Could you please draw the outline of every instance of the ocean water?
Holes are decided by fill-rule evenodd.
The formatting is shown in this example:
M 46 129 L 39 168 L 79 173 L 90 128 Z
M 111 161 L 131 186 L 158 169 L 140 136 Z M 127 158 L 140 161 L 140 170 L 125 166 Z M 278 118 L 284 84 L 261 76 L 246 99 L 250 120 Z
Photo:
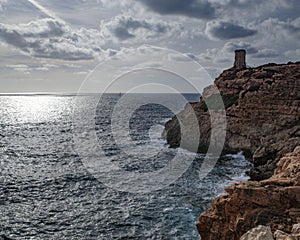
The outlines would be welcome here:
M 209 207 L 211 199 L 222 193 L 225 186 L 233 182 L 246 179 L 244 173 L 251 165 L 241 156 L 232 156 L 231 160 L 218 161 L 214 169 L 204 178 L 200 179 L 198 174 L 204 155 L 191 153 L 182 149 L 170 149 L 164 140 L 160 137 L 163 124 L 175 114 L 164 106 L 150 101 L 133 111 L 127 120 L 129 131 L 127 135 L 116 138 L 114 134 L 113 113 L 116 106 L 122 96 L 118 94 L 106 94 L 100 97 L 96 95 L 0 95 L 0 233 L 13 239 L 82 239 L 86 240 L 101 239 L 199 239 L 195 224 L 199 215 Z M 154 191 L 122 191 L 122 188 L 109 185 L 104 175 L 113 176 L 113 169 L 108 166 L 102 175 L 95 175 L 86 159 L 96 162 L 112 163 L 126 173 L 142 173 L 148 173 L 163 168 L 177 154 L 184 156 L 192 156 L 193 160 L 185 172 L 175 181 Z M 99 154 L 83 155 L 76 145 L 78 137 L 74 123 L 74 113 L 84 122 L 87 117 L 87 110 L 96 104 L 94 124 L 78 131 L 89 136 L 91 132 L 95 132 Z M 158 94 L 153 97 L 164 103 L 169 102 L 174 103 L 179 96 L 175 94 Z M 185 94 L 187 101 L 197 101 L 200 97 L 196 94 Z M 125 116 L 129 106 L 122 106 L 116 115 Z M 88 144 L 84 146 L 87 150 L 93 147 Z M 132 94 L 132 99 L 138 97 Z M 178 106 L 179 110 L 185 106 Z M 144 188 L 147 190 L 147 181 Z

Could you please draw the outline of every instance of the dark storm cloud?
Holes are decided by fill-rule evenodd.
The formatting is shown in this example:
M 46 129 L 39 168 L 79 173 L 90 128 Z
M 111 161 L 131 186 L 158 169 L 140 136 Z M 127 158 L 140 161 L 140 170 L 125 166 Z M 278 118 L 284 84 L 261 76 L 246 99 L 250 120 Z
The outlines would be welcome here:
M 174 14 L 181 15 L 193 18 L 206 19 L 211 19 L 215 18 L 215 9 L 212 5 L 212 4 L 205 0 L 141 0 L 142 3 L 152 10 L 160 14 Z
M 237 38 L 243 38 L 255 35 L 258 32 L 255 30 L 246 28 L 242 26 L 227 22 L 221 21 L 213 21 L 207 23 L 205 32 L 210 38 L 217 39 L 225 40 Z

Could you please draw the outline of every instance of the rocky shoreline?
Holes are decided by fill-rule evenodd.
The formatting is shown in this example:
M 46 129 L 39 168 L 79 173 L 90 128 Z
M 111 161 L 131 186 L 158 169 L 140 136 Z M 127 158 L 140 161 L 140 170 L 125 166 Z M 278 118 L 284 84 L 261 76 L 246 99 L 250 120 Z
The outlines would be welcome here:
M 243 151 L 253 164 L 253 168 L 249 171 L 250 181 L 243 183 L 234 184 L 226 189 L 227 194 L 212 201 L 212 207 L 201 215 L 197 224 L 198 230 L 203 240 L 216 239 L 240 239 L 246 232 L 259 225 L 269 226 L 273 232 L 281 230 L 290 234 L 293 224 L 300 223 L 300 147 L 300 98 L 300 62 L 284 64 L 269 64 L 253 68 L 232 68 L 224 71 L 214 82 L 224 101 L 227 123 L 225 143 L 222 153 L 231 153 Z M 204 91 L 199 102 L 192 104 L 192 109 L 196 114 L 200 128 L 201 137 L 198 152 L 206 152 L 211 136 L 210 111 L 205 103 L 209 101 L 213 102 L 218 93 L 213 86 L 208 86 Z M 180 146 L 181 135 L 179 121 L 175 117 L 166 124 L 164 135 L 172 148 Z M 189 116 L 191 109 L 187 107 L 179 115 Z M 191 138 L 193 133 L 190 130 Z
M 298 147 L 291 153 L 289 153 L 280 159 L 278 166 L 274 174 L 271 178 L 261 181 L 251 181 L 234 184 L 226 188 L 227 194 L 219 197 L 212 202 L 212 207 L 201 215 L 197 224 L 197 229 L 201 236 L 202 240 L 224 239 L 239 239 L 245 233 L 251 229 L 259 225 L 266 225 L 270 227 L 273 233 L 279 230 L 290 233 L 294 224 L 300 222 L 300 147 Z

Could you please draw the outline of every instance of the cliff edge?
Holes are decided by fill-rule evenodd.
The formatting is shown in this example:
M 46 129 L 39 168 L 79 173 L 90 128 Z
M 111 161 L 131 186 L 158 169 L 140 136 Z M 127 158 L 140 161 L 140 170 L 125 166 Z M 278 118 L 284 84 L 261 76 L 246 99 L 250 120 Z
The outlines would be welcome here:
M 245 69 L 238 69 L 232 68 L 223 72 L 214 82 L 222 97 L 225 105 L 227 125 L 225 144 L 223 149 L 223 153 L 235 153 L 241 151 L 249 158 L 253 159 L 254 168 L 249 173 L 251 180 L 262 180 L 271 177 L 276 167 L 276 164 L 283 155 L 292 151 L 299 144 L 300 130 L 300 63 L 292 63 L 283 65 L 269 64 L 255 68 Z M 206 153 L 210 140 L 211 123 L 206 101 L 212 101 L 217 94 L 212 86 L 208 86 L 204 91 L 199 102 L 191 104 L 197 116 L 200 128 L 200 144 L 197 151 L 201 153 Z M 176 116 L 173 119 L 166 123 L 164 135 L 171 148 L 180 146 L 180 125 Z M 190 108 L 186 108 L 179 115 L 190 116 Z M 190 130 L 191 139 L 193 133 Z
M 215 80 L 214 84 L 218 89 L 224 101 L 227 121 L 226 138 L 223 153 L 229 153 L 243 151 L 253 164 L 253 168 L 249 171 L 250 181 L 243 183 L 234 184 L 226 189 L 227 194 L 212 201 L 212 207 L 201 215 L 197 224 L 198 230 L 203 240 L 222 239 L 238 240 L 246 232 L 259 225 L 269 225 L 273 231 L 278 230 L 289 232 L 294 224 L 300 221 L 300 147 L 300 98 L 300 62 L 284 64 L 269 64 L 253 68 L 233 68 L 226 70 Z M 211 129 L 210 122 L 210 114 L 205 102 L 212 101 L 218 93 L 210 86 L 205 89 L 199 102 L 191 104 L 196 114 L 200 128 L 201 137 L 198 152 L 205 153 L 209 145 Z M 180 133 L 180 125 L 176 116 L 166 124 L 164 135 L 171 147 L 179 147 L 181 138 Z M 178 114 L 189 116 L 191 110 L 187 108 Z

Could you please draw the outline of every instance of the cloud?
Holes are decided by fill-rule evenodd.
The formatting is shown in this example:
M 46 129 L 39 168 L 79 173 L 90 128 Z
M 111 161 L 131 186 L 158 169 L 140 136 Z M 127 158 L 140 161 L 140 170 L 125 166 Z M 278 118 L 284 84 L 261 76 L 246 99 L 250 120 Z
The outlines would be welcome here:
M 285 57 L 286 57 L 290 60 L 288 61 L 299 61 L 300 57 L 300 47 L 299 49 L 291 50 L 289 50 L 284 53 Z
M 263 0 L 265 1 L 257 0 L 208 0 L 216 10 L 218 18 L 230 22 L 237 19 L 239 24 L 247 24 L 243 26 L 248 26 L 248 23 L 254 22 L 255 26 L 266 19 L 271 18 L 278 18 L 280 15 L 280 19 L 284 21 L 287 19 L 293 19 L 299 17 L 299 0 L 280 0 L 276 1 L 272 0 Z
M 280 55 L 277 53 L 278 52 L 272 49 L 263 49 L 261 50 L 260 50 L 256 53 L 251 56 L 254 58 L 270 58 L 277 57 Z
M 172 53 L 168 54 L 167 58 L 169 61 L 184 62 L 199 62 L 199 58 L 195 55 L 192 53 L 181 53 L 183 54 L 177 53 Z
M 177 15 L 182 15 L 187 17 L 203 19 L 211 19 L 215 18 L 215 9 L 212 5 L 212 4 L 205 0 L 162 0 L 164 1 L 158 0 L 141 0 L 140 2 L 147 6 L 151 10 L 163 15 L 172 15 L 170 14 Z
M 8 1 L 6 0 L 0 0 L 0 11 L 3 11 L 5 7 L 4 8 L 4 4 Z
M 49 71 L 49 69 L 57 68 L 46 64 L 41 67 L 42 66 L 29 66 L 25 64 L 9 64 L 5 66 L 8 67 L 6 68 L 13 69 L 15 71 L 27 73 L 29 73 L 33 71 Z
M 255 35 L 258 32 L 255 30 L 246 28 L 242 26 L 227 22 L 215 20 L 207 23 L 205 33 L 212 39 L 218 39 L 225 40 L 237 38 L 243 38 Z
M 134 39 L 142 41 L 146 40 L 150 38 L 157 38 L 162 36 L 169 35 L 168 36 L 176 31 L 180 32 L 180 30 L 183 30 L 179 24 L 175 23 L 171 23 L 161 22 L 157 20 L 152 19 L 148 20 L 134 18 L 129 16 L 118 16 L 109 22 L 102 22 L 100 28 L 103 34 L 106 39 L 110 38 L 118 42 L 119 41 L 133 40 Z
M 293 20 L 289 19 L 285 21 L 280 20 L 277 18 L 270 18 L 262 22 L 261 27 L 260 25 L 262 33 L 263 32 L 267 32 L 272 38 L 276 38 L 274 40 L 280 41 L 284 40 L 285 41 L 289 39 L 293 39 L 299 42 L 300 34 L 300 17 L 297 18 Z
M 258 49 L 256 47 L 252 46 L 252 44 L 248 42 L 241 41 L 239 42 L 229 42 L 225 43 L 222 49 L 223 52 L 232 53 L 237 49 L 245 49 L 248 55 L 249 54 L 254 54 L 258 53 Z
M 11 45 L 25 53 L 29 54 L 30 56 L 42 58 L 51 58 L 65 60 L 90 60 L 96 58 L 103 51 L 100 47 L 103 40 L 99 31 L 95 30 L 83 29 L 82 28 L 75 31 L 69 28 L 69 26 L 57 20 L 49 18 L 45 19 L 42 19 L 24 24 L 0 24 L 0 40 L 9 45 Z
M 29 66 L 24 64 L 14 64 L 10 65 L 6 65 L 7 68 L 10 68 L 14 70 L 15 71 L 27 73 L 29 72 Z
M 93 49 L 76 46 L 72 41 L 68 40 L 62 40 L 64 41 L 56 40 L 47 40 L 42 43 L 34 43 L 34 48 L 32 48 L 30 52 L 33 56 L 41 58 L 52 58 L 64 60 L 70 60 L 74 61 L 79 60 L 91 60 L 95 58 L 96 56 L 95 52 L 92 50 Z
M 213 49 L 206 49 L 206 52 L 205 53 L 201 53 L 199 56 L 199 59 L 206 62 L 207 61 L 208 61 L 212 62 L 217 56 L 220 50 L 216 48 L 211 48 Z
M 1 24 L 0 26 L 9 28 L 10 31 L 17 32 L 24 37 L 32 38 L 36 38 L 40 37 L 45 38 L 61 36 L 67 31 L 67 28 L 65 24 L 59 21 L 48 18 L 44 19 L 41 19 L 37 21 L 33 21 L 26 24 L 11 25 L 8 27 L 7 25 Z

